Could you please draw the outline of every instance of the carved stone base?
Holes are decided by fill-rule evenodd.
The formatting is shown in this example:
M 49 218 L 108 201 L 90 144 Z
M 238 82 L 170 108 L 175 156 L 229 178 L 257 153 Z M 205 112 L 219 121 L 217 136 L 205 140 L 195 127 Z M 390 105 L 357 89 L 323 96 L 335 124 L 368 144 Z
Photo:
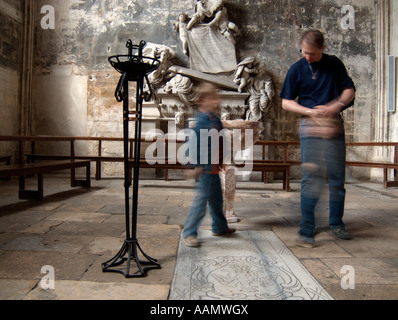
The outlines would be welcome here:
M 236 223 L 240 221 L 234 211 L 234 204 L 236 188 L 237 179 L 236 172 L 236 168 L 232 166 L 226 166 L 224 170 L 220 175 L 222 183 L 223 188 L 224 202 L 224 214 L 226 218 L 228 223 Z
M 160 91 L 156 94 L 160 100 L 158 108 L 162 118 L 171 119 L 175 118 L 177 126 L 185 127 L 188 120 L 196 114 L 196 107 L 192 105 L 188 105 L 182 100 L 178 94 L 170 93 Z M 222 101 L 220 109 L 217 115 L 223 120 L 228 120 L 243 119 L 247 109 L 246 101 L 250 94 L 234 92 L 222 91 L 221 90 L 220 95 Z
M 223 184 L 224 198 L 224 213 L 226 218 L 229 223 L 239 222 L 240 221 L 238 217 L 234 211 L 234 204 L 237 180 L 237 168 L 233 166 L 226 166 L 221 176 Z M 253 146 L 260 136 L 261 132 L 263 128 L 263 124 L 259 122 L 255 122 L 239 120 L 233 121 L 223 121 L 223 126 L 231 131 L 231 138 L 233 140 L 234 130 L 240 130 L 240 134 L 239 136 L 241 143 L 240 150 L 244 150 L 249 145 Z M 252 137 L 253 141 L 246 141 L 246 130 L 253 130 Z M 232 156 L 236 159 L 236 153 Z M 245 159 L 250 161 L 254 159 Z M 245 142 L 251 142 L 248 144 Z M 250 171 L 248 174 L 250 175 Z

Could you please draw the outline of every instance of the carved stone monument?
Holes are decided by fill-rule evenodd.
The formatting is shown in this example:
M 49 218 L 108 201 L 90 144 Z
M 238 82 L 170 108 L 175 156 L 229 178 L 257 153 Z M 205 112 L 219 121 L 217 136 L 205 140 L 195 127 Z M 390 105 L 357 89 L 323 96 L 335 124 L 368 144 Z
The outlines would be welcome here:
M 223 0 L 203 0 L 197 1 L 194 14 L 186 26 L 187 32 L 186 32 L 188 44 L 191 69 L 214 74 L 225 72 L 230 72 L 234 71 L 237 65 L 235 45 L 236 42 L 232 33 L 239 33 L 237 26 L 228 20 L 228 13 Z
M 180 14 L 174 26 L 178 33 L 181 41 L 184 54 L 189 56 L 190 68 L 176 65 L 172 62 L 176 55 L 172 49 L 164 45 L 156 44 L 148 44 L 143 55 L 156 57 L 162 65 L 148 77 L 155 92 L 154 96 L 161 118 L 165 121 L 174 121 L 178 129 L 186 128 L 188 121 L 195 115 L 197 108 L 195 103 L 198 97 L 194 89 L 198 82 L 210 82 L 219 87 L 222 101 L 218 115 L 227 125 L 229 121 L 237 120 L 241 121 L 237 127 L 237 123 L 229 124 L 231 128 L 246 128 L 254 125 L 259 138 L 262 130 L 266 129 L 266 133 L 270 133 L 270 123 L 269 116 L 272 105 L 272 100 L 275 94 L 272 79 L 264 64 L 260 63 L 256 57 L 247 57 L 238 63 L 236 51 L 237 41 L 240 31 L 236 25 L 228 19 L 228 12 L 224 0 L 195 0 L 195 11 L 191 15 L 186 13 Z M 233 208 L 233 202 L 236 179 L 235 170 L 230 166 L 225 173 L 224 185 L 227 211 L 232 220 L 237 220 Z

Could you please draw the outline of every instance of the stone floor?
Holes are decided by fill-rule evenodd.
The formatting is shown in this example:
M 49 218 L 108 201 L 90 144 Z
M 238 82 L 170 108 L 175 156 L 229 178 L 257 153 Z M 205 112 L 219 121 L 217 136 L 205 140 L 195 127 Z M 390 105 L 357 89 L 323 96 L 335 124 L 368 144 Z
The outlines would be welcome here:
M 253 300 L 333 300 L 330 296 L 275 234 L 273 231 L 260 231 L 240 230 L 236 233 L 221 238 L 214 237 L 210 230 L 200 230 L 198 238 L 201 243 L 200 248 L 190 248 L 184 245 L 182 238 L 180 243 L 175 274 L 171 287 L 170 300 L 208 300 L 212 301 Z
M 154 300 L 165 300 L 169 298 L 176 265 L 181 229 L 191 204 L 194 193 L 192 181 L 162 181 L 144 180 L 140 182 L 138 233 L 139 244 L 147 254 L 159 260 L 162 268 L 148 271 L 148 277 L 128 279 L 119 274 L 102 272 L 101 264 L 114 256 L 122 246 L 125 235 L 124 200 L 123 180 L 119 179 L 104 179 L 100 181 L 92 181 L 92 189 L 70 188 L 68 178 L 60 176 L 46 176 L 44 182 L 45 201 L 22 201 L 17 198 L 17 178 L 10 181 L 0 181 L 0 299 L 26 300 L 111 299 Z M 296 246 L 297 228 L 300 220 L 299 207 L 300 184 L 292 182 L 293 192 L 287 193 L 281 190 L 281 183 L 266 184 L 249 182 L 239 182 L 237 190 L 235 208 L 241 222 L 233 226 L 242 232 L 271 232 L 280 240 L 334 300 L 398 299 L 398 192 L 396 188 L 384 189 L 381 183 L 361 182 L 348 182 L 345 223 L 354 237 L 351 241 L 337 240 L 328 230 L 327 201 L 323 200 L 318 207 L 317 219 L 318 231 L 316 238 L 317 248 L 307 249 Z M 341 283 L 343 277 L 353 275 L 352 270 L 355 274 L 355 289 L 343 289 Z M 55 281 L 55 289 L 45 289 L 51 283 L 45 280 L 51 276 L 51 267 Z M 203 231 L 209 230 L 209 216 L 203 222 Z M 350 266 L 351 274 L 341 269 L 345 266 Z M 28 183 L 35 187 L 36 179 L 29 179 Z

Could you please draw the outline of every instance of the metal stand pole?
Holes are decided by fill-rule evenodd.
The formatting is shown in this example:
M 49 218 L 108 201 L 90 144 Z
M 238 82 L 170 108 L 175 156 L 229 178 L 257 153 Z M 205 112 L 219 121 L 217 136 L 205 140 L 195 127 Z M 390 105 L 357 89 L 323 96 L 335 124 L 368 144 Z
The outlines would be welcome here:
M 116 93 L 116 98 L 119 102 L 123 101 L 124 163 L 124 169 L 125 205 L 126 227 L 126 238 L 121 249 L 114 258 L 102 264 L 102 268 L 103 272 L 112 272 L 121 273 L 127 278 L 145 277 L 148 270 L 161 268 L 157 260 L 147 255 L 142 249 L 137 238 L 139 173 L 140 169 L 141 136 L 142 126 L 142 108 L 144 97 L 144 77 L 147 81 L 146 74 L 138 67 L 139 72 L 133 73 L 134 65 L 142 64 L 142 49 L 146 42 L 141 42 L 139 49 L 139 55 L 137 60 L 132 54 L 132 50 L 133 46 L 130 39 L 126 46 L 129 48 L 129 63 L 125 64 L 131 73 L 123 72 Z M 136 110 L 132 111 L 129 110 L 129 81 L 134 81 L 137 83 L 136 106 Z M 135 122 L 135 136 L 133 144 L 133 160 L 130 164 L 129 121 Z M 132 210 L 131 222 L 130 219 L 130 184 L 131 164 L 133 168 Z M 130 271 L 131 267 L 131 262 L 135 262 L 138 269 L 133 273 Z M 127 264 L 125 269 L 115 269 L 126 262 Z M 139 252 L 143 255 L 146 261 L 141 261 L 138 256 Z M 143 265 L 148 266 L 143 269 Z M 116 57 L 119 62 L 119 58 Z

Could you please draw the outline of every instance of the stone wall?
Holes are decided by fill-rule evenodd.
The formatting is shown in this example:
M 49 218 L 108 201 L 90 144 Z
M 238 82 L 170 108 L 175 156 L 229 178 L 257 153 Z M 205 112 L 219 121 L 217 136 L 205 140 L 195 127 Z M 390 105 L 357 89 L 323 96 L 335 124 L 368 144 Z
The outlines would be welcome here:
M 20 83 L 22 55 L 22 44 L 21 40 L 23 33 L 23 9 L 20 1 L 0 0 L 0 135 L 18 135 L 20 132 L 20 117 L 21 113 L 20 106 Z M 0 147 L 0 155 L 10 155 L 14 156 L 17 149 L 15 143 L 11 143 L 1 142 Z
M 398 1 L 391 1 L 390 16 L 391 17 L 390 24 L 390 54 L 398 57 Z M 396 112 L 390 115 L 391 119 L 391 141 L 398 141 L 398 108 L 397 104 L 398 100 L 398 85 L 396 88 Z
M 40 0 L 36 2 L 35 51 L 35 63 L 34 134 L 41 134 L 107 136 L 122 136 L 121 105 L 114 100 L 113 93 L 119 76 L 106 61 L 109 56 L 126 52 L 125 43 L 130 37 L 136 44 L 141 40 L 168 45 L 177 52 L 175 64 L 188 66 L 188 60 L 183 54 L 178 35 L 172 26 L 181 12 L 193 15 L 195 0 L 102 0 L 96 1 L 56 0 Z M 376 52 L 375 48 L 376 28 L 375 0 L 310 0 L 268 0 L 226 0 L 229 17 L 242 30 L 237 44 L 239 61 L 248 56 L 256 56 L 265 63 L 272 75 L 278 95 L 288 68 L 300 58 L 298 39 L 304 29 L 317 28 L 325 32 L 328 45 L 328 53 L 336 55 L 344 61 L 357 87 L 357 98 L 355 107 L 345 113 L 348 141 L 368 141 L 372 139 L 370 127 L 373 122 L 372 111 L 376 99 L 375 72 Z M 298 118 L 282 110 L 280 98 L 274 97 L 274 103 L 272 132 L 274 140 L 298 140 Z M 39 24 L 44 15 L 39 10 L 50 3 L 55 8 L 55 29 L 42 29 Z M 355 10 L 355 29 L 342 30 L 341 21 L 346 14 L 341 12 L 343 5 L 351 5 Z M 152 116 L 156 116 L 153 107 L 148 107 Z M 95 147 L 83 146 L 84 150 Z M 363 154 L 356 157 L 367 157 Z

